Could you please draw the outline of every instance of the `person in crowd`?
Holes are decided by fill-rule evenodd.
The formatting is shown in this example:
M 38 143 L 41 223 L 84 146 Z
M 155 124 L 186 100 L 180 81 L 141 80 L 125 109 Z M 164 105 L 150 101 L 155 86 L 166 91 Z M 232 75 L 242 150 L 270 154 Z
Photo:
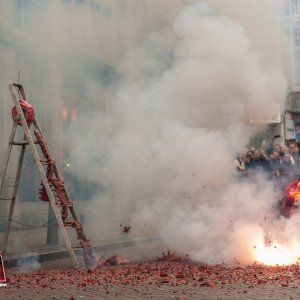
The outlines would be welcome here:
M 299 149 L 296 143 L 297 142 L 290 142 L 288 146 L 288 150 L 291 156 L 292 156 L 295 163 L 296 164 L 300 163 L 299 162 Z
M 254 156 L 256 149 L 255 147 L 251 146 L 249 148 L 249 152 L 250 152 L 252 156 Z
M 278 152 L 280 157 L 282 157 L 284 153 L 281 145 L 280 144 L 276 144 L 273 146 L 273 150 L 274 150 Z
M 275 150 L 273 150 L 270 155 L 270 162 L 272 169 L 274 175 L 278 178 L 280 174 L 279 173 L 279 169 L 281 161 L 280 154 Z
M 290 181 L 294 180 L 296 175 L 295 170 L 295 164 L 292 157 L 289 153 L 284 153 L 284 154 L 278 167 L 279 175 L 279 180 L 278 185 L 280 189 L 284 188 Z
M 242 172 L 246 171 L 245 170 L 245 167 L 246 155 L 247 154 L 243 153 L 241 155 L 236 157 L 236 159 L 234 159 L 233 163 L 237 170 L 237 171 Z
M 282 165 L 286 165 L 290 166 L 295 165 L 295 162 L 293 158 L 289 152 L 285 152 L 281 159 L 280 164 Z
M 280 161 L 279 167 L 280 175 L 284 175 L 285 173 L 287 174 L 293 172 L 294 168 L 292 167 L 296 164 L 295 163 L 292 156 L 288 153 L 284 153 Z
M 289 218 L 297 211 L 300 204 L 300 178 L 297 178 L 297 179 L 291 182 L 285 187 L 284 191 L 284 195 L 283 199 L 281 203 L 281 208 L 280 208 L 282 215 L 286 217 L 287 218 Z
M 248 176 L 253 176 L 259 172 L 270 172 L 272 171 L 272 167 L 270 161 L 270 160 L 266 153 L 265 153 L 261 150 L 250 148 L 246 155 L 245 168 L 246 172 Z

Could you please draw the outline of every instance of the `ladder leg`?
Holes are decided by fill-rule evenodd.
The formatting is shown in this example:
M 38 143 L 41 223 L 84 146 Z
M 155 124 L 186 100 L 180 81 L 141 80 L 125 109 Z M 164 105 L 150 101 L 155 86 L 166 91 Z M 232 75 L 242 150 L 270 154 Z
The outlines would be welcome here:
M 3 188 L 6 175 L 6 173 L 8 165 L 14 139 L 17 127 L 17 123 L 15 122 L 14 121 L 11 132 L 8 146 L 4 160 L 3 165 L 0 176 L 0 197 L 3 191 Z M 4 252 L 6 249 L 7 240 L 9 229 L 8 231 L 8 227 L 6 227 L 5 230 L 5 235 L 4 233 L 2 248 Z M 10 200 L 12 199 L 7 199 Z M 10 205 L 11 206 L 12 202 Z
M 9 211 L 8 219 L 7 223 L 3 240 L 3 253 L 5 253 L 7 247 L 11 224 L 14 208 L 15 207 L 16 197 L 20 180 L 21 173 L 25 152 L 26 147 L 24 143 L 22 146 L 20 154 L 18 163 L 16 176 L 15 179 L 13 191 L 12 193 L 10 206 Z M 25 141 L 26 139 L 25 134 L 23 140 Z
M 11 133 L 9 141 L 8 147 L 4 160 L 3 169 L 1 170 L 0 179 L 0 196 L 2 191 L 2 190 L 4 182 L 7 169 L 9 161 L 10 155 L 11 155 L 11 151 L 14 139 L 17 127 L 17 123 L 15 121 L 14 123 L 11 132 Z

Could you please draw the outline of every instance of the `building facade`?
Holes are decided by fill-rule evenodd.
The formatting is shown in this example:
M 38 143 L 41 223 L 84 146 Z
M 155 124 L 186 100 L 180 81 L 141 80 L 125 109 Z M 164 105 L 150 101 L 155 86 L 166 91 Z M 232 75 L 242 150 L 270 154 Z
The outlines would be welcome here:
M 300 139 L 300 0 L 290 0 L 287 8 L 288 14 L 287 26 L 289 34 L 289 58 L 289 67 L 288 65 L 289 73 L 289 93 L 287 98 L 286 107 L 286 113 L 288 113 L 293 121 L 293 125 L 295 129 L 295 135 L 294 137 L 299 143 Z
M 163 26 L 173 19 L 182 6 L 183 1 L 179 0 L 162 1 L 156 0 L 150 1 L 100 0 L 0 0 L 0 82 L 1 94 L 0 127 L 1 144 L 0 149 L 0 161 L 2 161 L 7 148 L 12 124 L 11 114 L 12 102 L 8 89 L 8 82 L 19 82 L 23 85 L 30 102 L 33 106 L 48 143 L 59 169 L 64 170 L 68 155 L 65 151 L 64 132 L 80 118 L 91 113 L 96 109 L 105 111 L 107 101 L 111 100 L 112 95 L 108 94 L 110 85 L 114 85 L 125 75 L 116 67 L 127 49 L 138 43 L 147 32 Z M 23 166 L 17 204 L 15 209 L 14 218 L 24 224 L 35 225 L 48 222 L 48 206 L 38 200 L 40 181 L 28 149 Z M 66 185 L 70 184 L 71 195 L 79 201 L 88 199 L 93 188 L 86 183 L 78 183 L 75 177 L 66 172 Z M 11 194 L 14 175 L 14 160 L 4 184 L 4 196 Z M 8 210 L 9 202 L 0 201 L 0 229 L 4 230 Z M 79 203 L 79 212 L 85 213 L 85 205 Z M 158 11 L 155 25 L 152 18 Z

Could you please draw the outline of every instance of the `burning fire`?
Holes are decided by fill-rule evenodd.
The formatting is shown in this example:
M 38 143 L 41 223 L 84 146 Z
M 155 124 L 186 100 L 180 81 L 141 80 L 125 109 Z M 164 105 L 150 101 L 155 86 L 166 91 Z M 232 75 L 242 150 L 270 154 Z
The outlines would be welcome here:
M 271 266 L 278 265 L 291 265 L 297 263 L 299 260 L 299 250 L 298 245 L 285 246 L 279 243 L 275 243 L 275 242 L 268 244 L 262 241 L 263 242 L 258 243 L 254 246 L 253 253 L 253 257 L 256 262 Z M 298 253 L 296 252 L 298 247 Z

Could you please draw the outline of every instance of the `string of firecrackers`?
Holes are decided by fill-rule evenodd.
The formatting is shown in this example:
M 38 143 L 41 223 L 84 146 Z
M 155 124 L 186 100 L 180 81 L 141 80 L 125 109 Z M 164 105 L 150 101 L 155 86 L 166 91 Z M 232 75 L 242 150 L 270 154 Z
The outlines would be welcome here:
M 0 255 L 0 287 L 7 287 L 7 282 L 5 270 L 3 256 L 2 252 Z
M 239 265 L 235 266 L 231 266 L 224 264 L 211 266 L 190 261 L 185 258 L 180 260 L 170 261 L 165 258 L 169 255 L 165 254 L 162 258 L 151 261 L 137 262 L 130 262 L 124 258 L 119 258 L 119 264 L 116 256 L 108 259 L 98 267 L 94 269 L 70 269 L 43 271 L 19 274 L 9 274 L 7 280 L 9 287 L 20 288 L 48 288 L 53 289 L 59 286 L 75 285 L 79 288 L 84 288 L 95 285 L 103 288 L 107 290 L 114 286 L 129 287 L 133 285 L 160 286 L 165 285 L 171 287 L 183 286 L 192 287 L 215 287 L 232 286 L 241 284 L 246 285 L 246 291 L 259 285 L 271 284 L 277 286 L 295 288 L 297 287 L 297 282 L 300 278 L 300 268 L 298 264 L 287 266 L 268 266 L 257 264 L 243 266 Z M 174 255 L 170 252 L 169 256 Z

